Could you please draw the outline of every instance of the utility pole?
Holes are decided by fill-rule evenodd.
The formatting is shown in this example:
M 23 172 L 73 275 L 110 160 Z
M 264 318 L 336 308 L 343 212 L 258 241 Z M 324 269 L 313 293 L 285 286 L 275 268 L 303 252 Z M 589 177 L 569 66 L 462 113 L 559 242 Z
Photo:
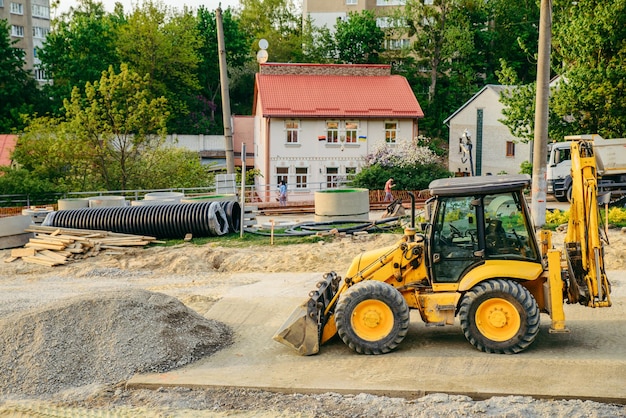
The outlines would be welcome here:
M 226 50 L 225 45 L 223 25 L 222 11 L 219 6 L 216 10 L 216 21 L 218 41 L 218 47 L 221 91 L 222 99 L 223 118 L 226 162 L 227 174 L 235 174 L 234 159 L 234 151 L 232 130 L 231 121 L 231 114 L 229 94 L 229 84 L 227 72 Z
M 536 95 L 534 141 L 533 148 L 533 164 L 531 212 L 536 229 L 545 226 L 546 199 L 547 193 L 547 183 L 546 179 L 547 173 L 546 159 L 548 138 L 549 98 L 551 40 L 552 12 L 551 0 L 541 0 L 538 51 Z

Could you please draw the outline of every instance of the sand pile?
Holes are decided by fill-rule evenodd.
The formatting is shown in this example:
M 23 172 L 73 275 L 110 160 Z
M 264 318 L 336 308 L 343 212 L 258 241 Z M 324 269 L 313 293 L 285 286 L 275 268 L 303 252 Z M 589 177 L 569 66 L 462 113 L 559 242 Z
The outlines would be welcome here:
M 74 297 L 39 308 L 20 312 L 0 319 L 0 395 L 14 398 L 51 395 L 67 389 L 96 384 L 109 384 L 126 380 L 135 373 L 167 371 L 211 354 L 232 343 L 231 330 L 221 322 L 205 319 L 173 297 L 143 290 L 107 291 L 96 295 Z

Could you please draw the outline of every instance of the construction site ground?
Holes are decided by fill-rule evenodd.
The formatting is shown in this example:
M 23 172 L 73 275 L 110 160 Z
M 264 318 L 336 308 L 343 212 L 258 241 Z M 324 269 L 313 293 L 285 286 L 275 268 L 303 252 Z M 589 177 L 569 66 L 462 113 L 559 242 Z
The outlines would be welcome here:
M 612 285 L 612 307 L 592 309 L 577 305 L 565 306 L 569 333 L 550 334 L 549 318 L 542 316 L 541 330 L 534 344 L 520 355 L 496 355 L 479 352 L 467 342 L 459 325 L 427 328 L 414 312 L 408 334 L 396 352 L 378 356 L 357 355 L 337 338 L 324 345 L 316 356 L 302 356 L 273 340 L 272 336 L 326 272 L 335 269 L 341 275 L 358 252 L 391 244 L 398 239 L 390 234 L 340 239 L 320 244 L 231 249 L 221 248 L 218 240 L 213 244 L 135 249 L 125 253 L 113 252 L 53 268 L 14 261 L 0 269 L 0 319 L 75 295 L 95 295 L 113 289 L 124 291 L 142 289 L 174 297 L 205 318 L 222 322 L 232 329 L 232 344 L 193 363 L 162 373 L 138 373 L 103 390 L 78 388 L 57 396 L 66 405 L 95 409 L 149 406 L 180 413 L 151 414 L 142 409 L 130 410 L 128 416 L 221 416 L 216 411 L 249 411 L 241 416 L 297 416 L 521 416 L 626 416 L 626 359 L 626 234 L 614 229 L 607 251 L 608 275 Z M 0 396 L 0 416 L 25 410 L 38 412 L 21 416 L 71 416 L 59 413 L 46 415 L 19 400 L 5 402 Z M 311 220 L 311 214 L 259 216 L 258 224 L 301 222 Z M 537 405 L 533 399 L 571 401 Z M 188 409 L 206 409 L 207 414 L 181 414 Z M 137 317 L 135 333 L 147 324 Z M 56 348 L 62 356 L 67 347 L 49 347 L 50 356 Z M 84 318 L 96 324 L 107 318 Z M 370 219 L 379 219 L 381 212 L 370 214 Z M 117 363 L 112 358 L 108 367 L 115 368 Z M 0 257 L 8 256 L 8 250 L 1 250 Z
M 526 395 L 540 398 L 579 399 L 626 403 L 626 339 L 624 314 L 626 271 L 610 271 L 610 277 L 614 284 L 613 309 L 590 309 L 579 306 L 566 306 L 569 334 L 551 334 L 549 318 L 544 318 L 538 338 L 530 349 L 519 355 L 496 355 L 479 352 L 466 341 L 459 326 L 426 327 L 415 314 L 408 335 L 396 352 L 378 356 L 357 355 L 337 338 L 323 346 L 319 354 L 312 356 L 300 356 L 294 351 L 272 340 L 273 334 L 320 278 L 320 273 L 279 273 L 255 275 L 257 283 L 233 288 L 206 313 L 207 317 L 223 321 L 234 329 L 237 336 L 234 345 L 192 365 L 162 374 L 136 375 L 128 382 L 129 386 L 158 388 L 164 386 L 250 387 L 281 392 L 323 393 L 328 391 L 357 394 L 363 392 L 389 396 L 415 398 L 431 393 L 462 394 L 481 399 L 493 396 Z
M 273 273 L 260 275 L 257 283 L 231 289 L 205 316 L 223 321 L 232 327 L 238 336 L 234 345 L 204 360 L 184 368 L 161 374 L 135 376 L 127 383 L 132 386 L 153 388 L 167 386 L 251 387 L 273 391 L 322 393 L 329 391 L 354 394 L 365 392 L 383 395 L 414 398 L 430 393 L 462 394 L 481 399 L 493 396 L 527 395 L 539 398 L 582 399 L 626 403 L 626 332 L 626 271 L 610 271 L 609 276 L 613 285 L 613 309 L 590 309 L 577 305 L 565 306 L 569 333 L 550 333 L 550 318 L 542 318 L 541 333 L 531 348 L 522 354 L 513 356 L 486 354 L 475 350 L 466 340 L 459 325 L 448 327 L 426 327 L 416 312 L 412 312 L 412 325 L 406 338 L 396 352 L 380 356 L 368 356 L 355 354 L 337 337 L 322 347 L 319 354 L 312 356 L 301 356 L 291 349 L 272 340 L 272 336 L 320 279 L 322 273 Z M 259 223 L 311 221 L 312 216 L 297 214 L 259 216 Z M 370 219 L 378 219 L 383 211 L 370 213 Z

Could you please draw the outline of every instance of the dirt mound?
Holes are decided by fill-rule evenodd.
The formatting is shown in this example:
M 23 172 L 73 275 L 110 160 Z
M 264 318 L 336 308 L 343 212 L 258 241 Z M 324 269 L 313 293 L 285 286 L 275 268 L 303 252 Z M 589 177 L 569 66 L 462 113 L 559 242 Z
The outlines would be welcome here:
M 232 343 L 231 329 L 222 323 L 204 318 L 173 297 L 143 290 L 108 291 L 95 295 L 70 298 L 40 308 L 22 312 L 0 319 L 0 368 L 2 375 L 0 382 L 0 394 L 17 398 L 22 397 L 49 395 L 67 389 L 96 384 L 109 384 L 127 379 L 135 373 L 167 371 L 211 354 Z

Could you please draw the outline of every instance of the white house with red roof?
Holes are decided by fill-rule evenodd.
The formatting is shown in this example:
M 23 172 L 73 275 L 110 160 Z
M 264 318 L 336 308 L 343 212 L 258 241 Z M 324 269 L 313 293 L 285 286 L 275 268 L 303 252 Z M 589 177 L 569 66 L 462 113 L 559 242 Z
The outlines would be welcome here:
M 406 78 L 391 74 L 390 65 L 295 64 L 267 63 L 260 65 L 260 71 L 256 75 L 253 110 L 254 122 L 254 161 L 261 174 L 257 179 L 257 187 L 263 200 L 271 200 L 281 179 L 287 182 L 290 200 L 309 199 L 312 191 L 339 186 L 341 180 L 356 174 L 364 164 L 364 157 L 381 144 L 387 143 L 392 145 L 418 136 L 418 121 L 424 114 Z

